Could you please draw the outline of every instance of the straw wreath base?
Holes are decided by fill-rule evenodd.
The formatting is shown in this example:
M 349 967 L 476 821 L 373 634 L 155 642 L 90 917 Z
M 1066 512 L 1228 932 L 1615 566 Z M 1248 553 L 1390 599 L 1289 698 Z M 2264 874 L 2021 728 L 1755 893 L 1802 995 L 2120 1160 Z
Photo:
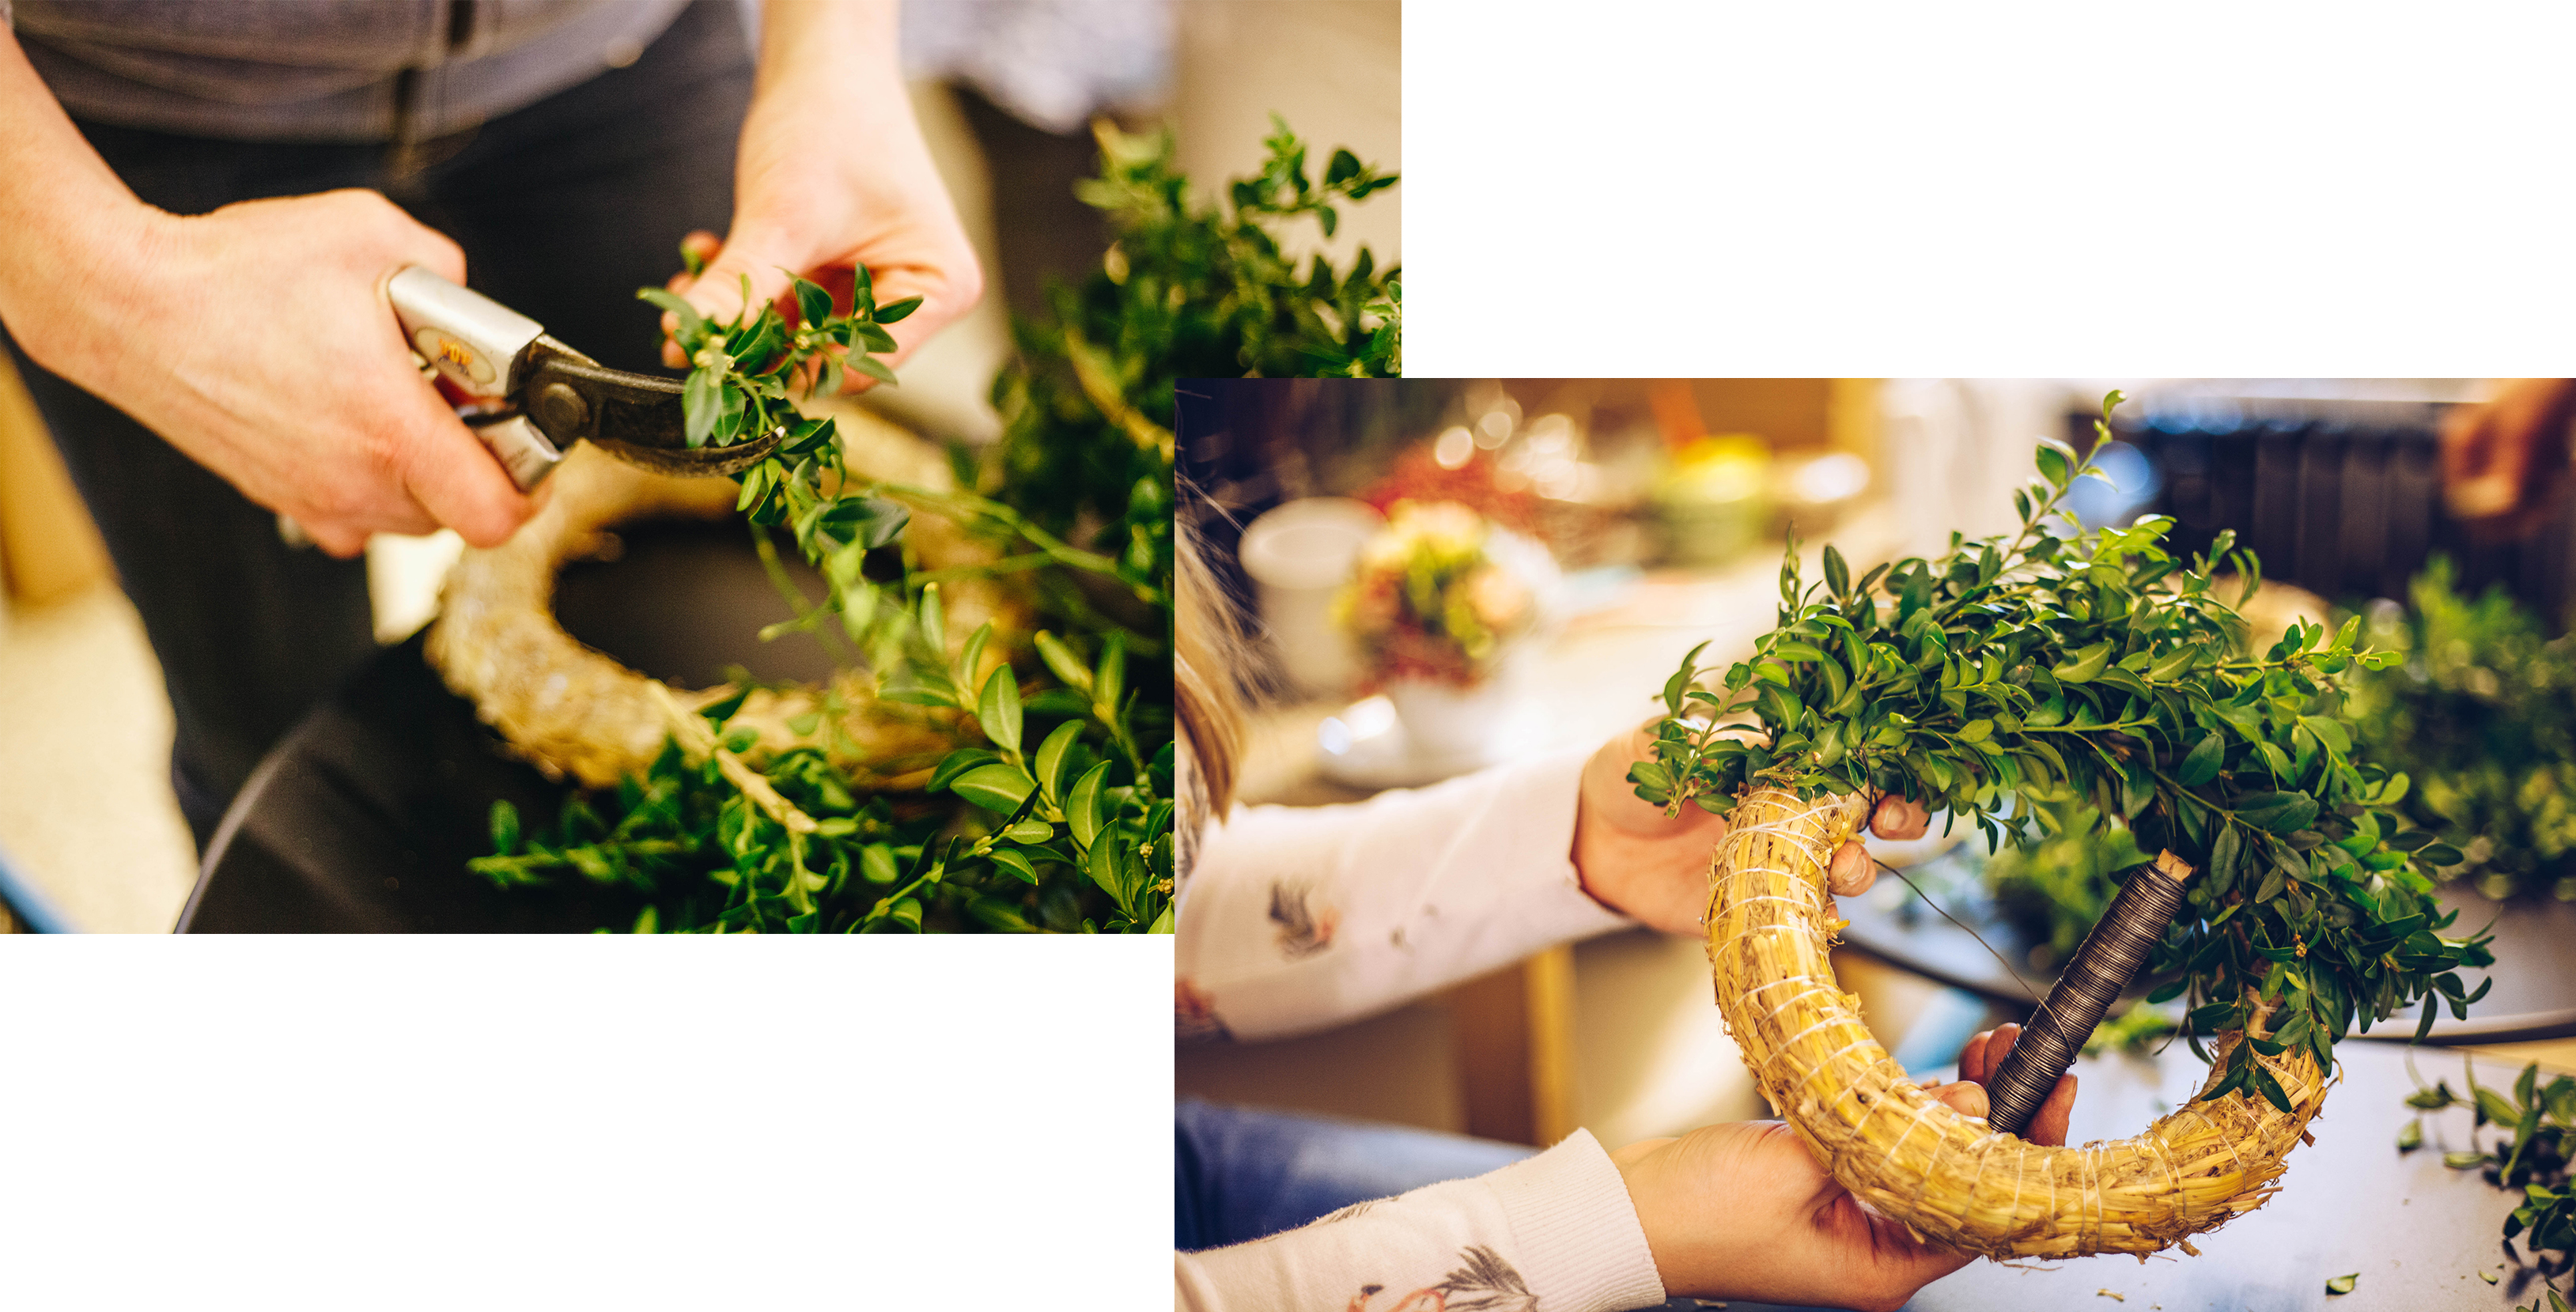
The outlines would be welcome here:
M 2174 1245 L 2193 1253 L 2189 1238 L 2263 1204 L 2324 1098 L 2325 1077 L 2303 1048 L 2277 1059 L 2254 1055 L 2290 1097 L 2292 1112 L 2240 1093 L 2184 1105 L 2130 1139 L 2071 1148 L 2041 1146 L 1998 1131 L 1933 1099 L 1891 1060 L 1860 1019 L 1858 999 L 1839 988 L 1827 955 L 1837 923 L 1823 885 L 1827 861 L 1870 815 L 1868 799 L 1850 795 L 1807 801 L 1767 788 L 1743 796 L 1714 855 L 1706 932 L 1717 1000 L 1747 1064 L 1768 1099 L 1844 1187 L 1877 1212 L 1903 1222 L 1921 1239 L 1989 1256 L 2060 1258 L 2111 1252 L 2145 1255 Z M 2221 1037 L 2213 1083 L 2240 1035 Z
M 552 477 L 549 503 L 499 549 L 466 551 L 448 577 L 440 616 L 428 636 L 425 653 L 451 690 L 469 699 L 517 752 L 553 778 L 570 776 L 589 788 L 606 787 L 647 770 L 675 730 L 673 706 L 692 712 L 732 695 L 732 687 L 671 690 L 572 638 L 550 611 L 556 574 L 568 560 L 594 555 L 614 543 L 607 530 L 620 523 L 655 518 L 719 518 L 732 513 L 739 488 L 729 479 L 663 477 L 619 463 L 576 445 Z M 754 690 L 726 726 L 757 728 L 761 739 L 749 756 L 818 745 L 860 786 L 881 789 L 920 788 L 941 755 L 975 736 L 971 719 L 952 712 L 879 702 L 865 673 L 843 670 L 829 686 Z M 1026 610 L 989 582 L 968 581 L 943 588 L 952 657 L 964 638 L 989 619 L 996 629 L 982 662 L 987 670 L 1026 645 Z M 949 481 L 943 462 L 914 454 L 919 441 L 879 421 L 840 416 L 852 470 L 938 488 Z M 917 517 L 906 537 L 925 569 L 989 562 L 996 553 L 935 517 Z M 833 704 L 842 712 L 830 721 L 801 720 Z

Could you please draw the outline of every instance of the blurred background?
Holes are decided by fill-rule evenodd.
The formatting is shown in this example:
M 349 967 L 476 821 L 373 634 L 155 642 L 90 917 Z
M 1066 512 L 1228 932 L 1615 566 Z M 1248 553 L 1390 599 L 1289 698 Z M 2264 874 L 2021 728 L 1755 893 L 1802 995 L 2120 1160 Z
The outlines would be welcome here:
M 2093 526 L 2170 515 L 2170 545 L 2189 553 L 2232 528 L 2269 580 L 2247 609 L 2255 629 L 2361 613 L 2376 643 L 2410 648 L 2410 664 L 2352 692 L 2382 729 L 2373 748 L 2416 778 L 2416 819 L 2464 846 L 2441 896 L 2463 912 L 2454 934 L 2497 923 L 2498 982 L 2466 1023 L 2445 1017 L 2434 1040 L 2576 1065 L 2576 817 L 2572 817 L 2576 655 L 2564 637 L 2575 543 L 2563 500 L 2520 539 L 2474 530 L 2446 510 L 2438 447 L 2442 424 L 2496 389 L 2475 380 L 1814 379 L 1230 381 L 1184 385 L 1180 468 L 1201 494 L 1183 504 L 1256 635 L 1260 699 L 1239 790 L 1246 804 L 1328 805 L 1609 738 L 1659 712 L 1653 699 L 1688 650 L 1706 640 L 1705 664 L 1741 660 L 1773 622 L 1781 550 L 1793 530 L 1809 559 L 1830 539 L 1856 570 L 2015 526 L 2010 500 L 2043 433 L 2091 451 L 2103 394 L 2128 394 L 2098 460 L 2114 481 L 2080 483 L 2073 509 Z M 1712 1005 L 1702 945 L 1639 929 L 1553 950 L 1430 999 L 1338 1030 L 1280 1042 L 1183 1047 L 1177 1069 L 1183 1095 L 1316 1110 L 1545 1145 L 1582 1126 L 1610 1145 L 1766 1112 Z M 2116 886 L 2085 851 L 1998 857 L 1947 843 L 1875 846 L 1922 888 L 1889 878 L 1842 908 L 1851 921 L 1835 966 L 1891 1054 L 1918 1074 L 1946 1067 L 1975 1030 L 2026 1016 Z M 2106 1026 L 2096 1044 L 2150 1054 L 2172 1030 L 2169 1015 L 2141 1006 Z M 1429 605 L 1386 600 L 1405 580 L 1440 579 Z
M 999 433 L 988 390 L 1011 346 L 1010 317 L 1039 307 L 1047 281 L 1093 270 L 1113 237 L 1100 213 L 1074 199 L 1074 183 L 1097 172 L 1096 119 L 1137 131 L 1168 122 L 1177 132 L 1180 167 L 1210 196 L 1223 180 L 1258 170 L 1274 112 L 1323 153 L 1342 145 L 1389 172 L 1400 171 L 1399 6 L 1394 0 L 942 0 L 905 6 L 903 44 L 917 114 L 987 272 L 985 302 L 907 364 L 900 387 L 871 392 L 866 405 L 931 438 L 987 442 Z M 170 710 L 148 642 L 18 381 L 0 364 L 0 738 L 0 927 L 166 932 L 197 878 L 197 855 L 169 789 Z M 370 584 L 379 640 L 398 643 L 431 618 L 442 578 L 461 546 L 451 533 L 428 538 L 377 538 L 369 547 Z M 1366 244 L 1383 267 L 1401 260 L 1400 188 L 1348 211 L 1332 239 L 1307 238 L 1342 263 Z

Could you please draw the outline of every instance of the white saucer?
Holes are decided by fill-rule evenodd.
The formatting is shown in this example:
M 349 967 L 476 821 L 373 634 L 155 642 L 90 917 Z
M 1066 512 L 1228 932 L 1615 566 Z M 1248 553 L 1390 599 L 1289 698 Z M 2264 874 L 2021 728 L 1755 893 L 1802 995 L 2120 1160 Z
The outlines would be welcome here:
M 1482 748 L 1469 751 L 1440 753 L 1420 750 L 1408 737 L 1391 701 L 1384 696 L 1364 698 L 1321 722 L 1317 731 L 1318 767 L 1326 778 L 1348 787 L 1370 791 L 1421 786 L 1489 767 L 1517 755 L 1507 749 L 1524 735 L 1513 732 L 1524 708 L 1517 706 Z

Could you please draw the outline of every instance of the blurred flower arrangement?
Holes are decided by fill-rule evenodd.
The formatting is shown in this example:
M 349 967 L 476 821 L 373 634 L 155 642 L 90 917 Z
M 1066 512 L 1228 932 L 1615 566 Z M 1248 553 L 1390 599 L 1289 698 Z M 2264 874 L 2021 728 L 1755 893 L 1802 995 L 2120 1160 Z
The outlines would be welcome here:
M 1388 508 L 1388 525 L 1364 547 L 1354 576 L 1337 598 L 1333 618 L 1358 646 L 1370 690 L 1410 679 L 1465 688 L 1483 683 L 1492 673 L 1511 640 L 1534 627 L 1539 606 L 1532 584 L 1496 556 L 1496 528 L 1469 506 L 1455 502 L 1398 501 Z
M 2547 638 L 2541 619 L 2497 587 L 2472 601 L 2456 591 L 2450 562 L 2438 558 L 2410 585 L 2411 608 L 2377 608 L 2369 619 L 2372 645 L 2406 652 L 2404 664 L 2356 676 L 2351 687 L 2358 747 L 2415 781 L 2402 805 L 2415 821 L 2437 832 L 2462 860 L 2437 872 L 2446 879 L 2467 878 L 2492 899 L 2531 889 L 2576 901 L 2576 867 L 2567 858 L 2576 848 L 2576 635 Z

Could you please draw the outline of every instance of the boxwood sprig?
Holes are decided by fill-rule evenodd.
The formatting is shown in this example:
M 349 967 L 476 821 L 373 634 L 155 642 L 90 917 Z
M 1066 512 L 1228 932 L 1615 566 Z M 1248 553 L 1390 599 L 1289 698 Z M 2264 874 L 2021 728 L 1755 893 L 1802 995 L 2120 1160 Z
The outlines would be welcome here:
M 2129 828 L 2139 851 L 2172 850 L 2202 872 L 2149 964 L 2159 1002 L 2188 994 L 2193 1035 L 2251 1027 L 2267 1056 L 2304 1044 L 2329 1068 L 2334 1042 L 2421 1001 L 2420 1034 L 2446 1003 L 2462 1017 L 2473 1000 L 2455 970 L 2492 964 L 2484 936 L 2443 937 L 2455 919 L 2434 904 L 2430 871 L 2461 859 L 2394 811 L 2410 781 L 2358 755 L 2334 676 L 2398 659 L 2355 647 L 2357 626 L 2296 625 L 2260 655 L 2246 651 L 2241 606 L 2260 584 L 2260 560 L 2223 531 L 2206 554 L 2181 559 L 2162 545 L 2171 520 L 2149 515 L 2126 527 L 2084 527 L 2062 505 L 2075 478 L 2103 477 L 2086 454 L 2042 438 L 2033 480 L 2013 493 L 2021 523 L 2010 536 L 1952 540 L 1943 555 L 1884 563 L 1857 579 L 1830 545 L 1818 580 L 1804 579 L 1794 539 L 1781 572 L 1778 623 L 1745 662 L 1703 670 L 1696 647 L 1665 686 L 1655 754 L 1629 774 L 1639 796 L 1675 811 L 1687 803 L 1724 816 L 1745 788 L 1775 785 L 1809 797 L 1864 790 L 1909 795 L 2002 843 L 2034 848 L 2041 836 L 2012 817 L 2044 809 Z M 2286 1095 L 2239 1047 L 2213 1097 L 2241 1087 L 2287 1107 Z M 2106 442 L 2116 391 L 2105 397 L 2097 432 Z

